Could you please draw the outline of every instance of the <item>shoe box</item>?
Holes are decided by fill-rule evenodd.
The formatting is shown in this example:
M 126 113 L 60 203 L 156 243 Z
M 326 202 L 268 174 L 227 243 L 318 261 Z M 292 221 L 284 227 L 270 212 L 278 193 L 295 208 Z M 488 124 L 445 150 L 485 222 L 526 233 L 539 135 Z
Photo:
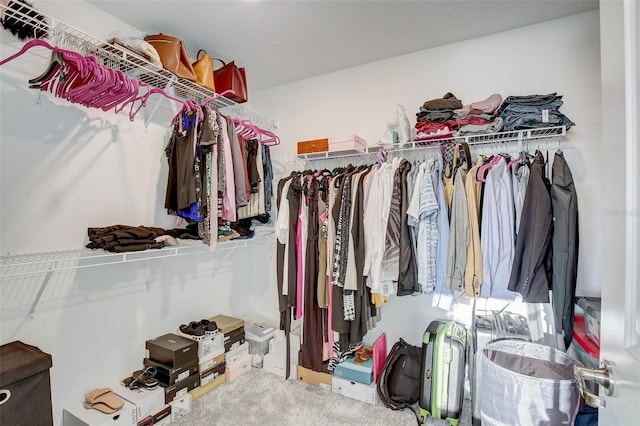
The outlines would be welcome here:
M 376 385 L 372 383 L 370 384 L 365 384 L 335 376 L 335 371 L 332 380 L 332 384 L 331 388 L 333 392 L 338 394 L 364 402 L 369 404 L 376 405 L 378 401 L 378 397 Z
M 227 365 L 235 363 L 249 353 L 249 346 L 248 342 L 246 342 L 229 351 L 224 353 L 225 361 Z
M 200 386 L 205 386 L 220 376 L 225 374 L 226 367 L 226 363 L 222 362 L 224 363 L 219 364 L 214 367 L 199 374 L 200 376 Z
M 297 374 L 298 380 L 309 385 L 320 387 L 331 391 L 332 383 L 332 375 L 325 372 L 319 372 L 297 365 Z
M 369 385 L 373 383 L 373 355 L 370 358 L 360 364 L 356 363 L 358 357 L 347 358 L 346 360 L 336 365 L 333 374 L 335 376 L 347 380 Z
M 198 372 L 198 358 L 192 360 L 187 363 L 175 367 L 155 361 L 146 357 L 143 362 L 145 367 L 156 367 L 156 375 L 153 377 L 162 384 L 169 386 L 181 381 Z
M 218 332 L 223 334 L 225 353 L 245 343 L 244 320 L 224 315 L 217 315 L 209 319 L 211 321 L 215 321 L 218 326 Z
M 198 342 L 172 333 L 171 333 L 146 341 L 147 357 L 147 363 L 155 362 L 154 363 L 164 365 L 158 381 L 164 390 L 165 403 L 169 403 L 175 399 L 179 399 L 199 385 L 198 362 Z
M 226 365 L 225 373 L 227 382 L 233 382 L 241 376 L 249 371 L 252 367 L 252 357 L 248 352 L 240 358 L 234 362 Z
M 146 340 L 146 347 L 148 354 L 147 358 L 168 365 L 172 367 L 176 367 L 184 365 L 197 358 L 198 346 L 197 342 L 172 333 L 169 333 L 150 340 Z
M 192 409 L 192 397 L 189 393 L 187 393 L 168 403 L 171 407 L 171 422 L 173 423 L 190 413 Z
M 130 403 L 135 407 L 135 421 L 139 422 L 149 416 L 161 409 L 165 404 L 163 387 L 158 387 L 154 389 L 147 389 L 143 388 L 139 389 L 130 389 L 121 383 L 116 383 L 110 387 L 115 395 L 121 399 Z
M 220 348 L 217 352 L 211 354 L 203 358 L 199 358 L 198 363 L 198 372 L 202 373 L 203 372 L 211 369 L 212 368 L 225 362 L 225 357 L 224 348 Z
M 222 374 L 218 376 L 206 384 L 200 386 L 189 392 L 192 396 L 192 400 L 195 401 L 225 382 L 226 381 L 226 377 L 224 373 L 224 367 L 222 370 Z
M 98 410 L 85 408 L 81 399 L 76 399 L 63 409 L 63 422 L 64 426 L 114 426 L 137 425 L 137 411 L 135 405 L 125 400 L 123 406 L 116 412 L 109 414 L 105 414 Z M 18 423 L 10 424 L 29 424 L 31 423 Z M 26 404 L 33 409 L 32 405 Z M 3 419 L 2 425 L 5 424 Z
M 0 404 L 0 424 L 27 424 L 35 426 L 44 425 L 51 425 L 53 421 L 49 370 L 52 365 L 52 357 L 38 348 L 19 341 L 15 341 L 0 346 L 0 385 L 5 396 L 10 394 L 10 398 L 3 398 Z M 38 411 L 32 408 L 38 406 Z
M 286 375 L 286 360 L 284 356 L 268 353 L 263 358 L 263 370 L 271 374 L 274 374 L 284 378 Z M 290 368 L 290 373 L 289 380 L 297 380 L 297 359 L 295 360 L 291 359 Z

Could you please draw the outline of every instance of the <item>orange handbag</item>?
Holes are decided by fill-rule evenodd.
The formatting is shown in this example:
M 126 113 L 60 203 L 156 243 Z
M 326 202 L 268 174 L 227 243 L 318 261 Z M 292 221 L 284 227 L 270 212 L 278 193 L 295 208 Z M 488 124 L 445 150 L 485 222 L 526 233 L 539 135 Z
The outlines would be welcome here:
M 242 103 L 248 101 L 246 81 L 245 69 L 243 68 L 236 67 L 234 61 L 227 63 L 214 57 L 224 65 L 220 69 L 214 70 L 214 76 L 216 91 L 219 93 L 223 93 L 228 90 L 232 90 L 234 94 L 224 94 L 225 97 L 238 103 Z
M 197 77 L 194 70 L 182 41 L 174 37 L 160 33 L 155 35 L 148 35 L 144 40 L 151 44 L 155 48 L 159 55 L 164 68 L 171 72 L 179 77 L 192 81 L 197 81 Z
M 197 59 L 192 65 L 195 73 L 197 77 L 197 83 L 213 91 L 215 91 L 214 77 L 213 72 L 213 59 L 204 49 L 198 50 Z M 201 53 L 205 53 L 201 56 Z

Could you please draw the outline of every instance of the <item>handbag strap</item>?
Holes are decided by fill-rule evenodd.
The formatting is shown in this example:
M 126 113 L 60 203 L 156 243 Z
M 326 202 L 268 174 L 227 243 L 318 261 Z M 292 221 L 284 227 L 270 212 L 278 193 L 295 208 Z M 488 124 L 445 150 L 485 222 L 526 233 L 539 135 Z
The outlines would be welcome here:
M 214 62 L 216 60 L 220 61 L 223 65 L 224 66 L 228 65 L 227 64 L 226 62 L 221 59 L 213 57 L 215 58 L 213 58 Z
M 208 54 L 205 49 L 201 49 L 197 52 L 197 56 L 196 59 L 199 60 L 200 60 L 200 55 L 203 51 L 205 55 L 209 55 Z

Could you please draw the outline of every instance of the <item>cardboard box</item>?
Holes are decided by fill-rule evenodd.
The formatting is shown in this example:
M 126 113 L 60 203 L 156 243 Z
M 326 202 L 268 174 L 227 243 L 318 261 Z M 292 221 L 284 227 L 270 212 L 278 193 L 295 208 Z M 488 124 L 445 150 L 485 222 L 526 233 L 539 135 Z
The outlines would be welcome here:
M 204 340 L 198 342 L 198 350 L 197 355 L 199 359 L 204 358 L 208 356 L 219 349 L 219 347 L 223 347 L 224 343 L 224 337 L 222 333 L 218 333 L 208 337 Z
M 231 382 L 235 380 L 244 374 L 250 371 L 252 358 L 250 354 L 247 353 L 237 361 L 233 363 L 226 365 L 225 375 L 227 382 Z
M 297 154 L 304 154 L 322 152 L 327 152 L 329 149 L 329 138 L 324 138 L 322 139 L 318 139 L 302 141 L 297 142 Z
M 249 354 L 249 345 L 247 341 L 239 346 L 230 351 L 225 353 L 225 362 L 228 364 L 232 364 L 236 362 L 245 356 Z
M 153 420 L 152 416 L 148 416 L 143 419 L 138 421 L 137 424 L 137 426 L 153 426 Z
M 198 372 L 201 373 L 214 367 L 225 362 L 225 354 L 223 348 L 216 349 L 219 353 L 212 354 L 204 359 L 200 359 L 198 366 Z
M 215 367 L 208 370 L 204 372 L 200 373 L 200 387 L 207 385 L 221 375 L 225 374 L 226 365 L 227 364 L 223 362 Z
M 344 361 L 336 365 L 333 375 L 348 380 L 368 385 L 373 383 L 373 356 L 361 364 L 355 364 L 356 357 L 348 358 Z
M 195 401 L 225 382 L 226 378 L 225 374 L 223 373 L 207 384 L 203 386 L 200 386 L 189 392 L 192 396 L 192 400 Z
M 192 406 L 192 397 L 188 392 L 186 394 L 176 399 L 169 403 L 171 407 L 171 419 L 172 423 L 183 417 L 191 412 Z
M 151 390 L 143 389 L 130 389 L 120 383 L 118 383 L 111 386 L 110 387 L 115 395 L 124 400 L 129 402 L 135 406 L 135 412 L 136 414 L 135 421 L 139 422 L 145 418 L 150 416 L 155 412 L 162 408 L 165 404 L 164 399 L 164 390 L 160 387 Z
M 376 405 L 378 400 L 377 388 L 375 384 L 364 384 L 343 379 L 334 375 L 332 379 L 332 391 L 338 394 L 364 402 L 369 404 Z
M 215 321 L 218 327 L 219 333 L 226 334 L 239 328 L 244 326 L 244 320 L 237 318 L 224 315 L 217 315 L 208 319 L 211 321 Z
M 169 403 L 175 399 L 179 399 L 185 394 L 192 390 L 198 386 L 200 377 L 199 374 L 195 374 L 183 380 L 172 385 L 168 386 L 164 386 L 161 384 L 162 389 L 164 389 L 165 403 Z
M 146 358 L 143 360 L 145 367 L 151 366 L 156 368 L 156 374 L 154 378 L 164 385 L 169 386 L 187 378 L 198 372 L 198 359 L 195 359 L 184 365 L 173 367 Z
M 283 356 L 275 354 L 269 353 L 264 356 L 263 361 L 263 369 L 269 373 L 277 375 L 284 378 L 286 375 L 286 360 Z M 289 380 L 297 380 L 297 359 L 295 362 L 291 359 L 290 370 L 290 375 Z
M 191 340 L 172 333 L 169 333 L 150 340 L 146 340 L 146 348 L 148 352 L 147 358 L 173 367 L 184 365 L 197 358 L 198 345 L 196 341 Z
M 328 390 L 331 390 L 332 382 L 332 378 L 331 374 L 326 373 L 322 372 L 317 372 L 303 367 L 298 365 L 297 368 L 297 372 L 298 380 L 309 385 L 321 387 Z
M 245 343 L 245 334 L 244 327 L 239 328 L 224 334 L 224 344 L 225 352 L 228 352 L 232 350 Z
M 111 414 L 106 414 L 94 409 L 87 409 L 83 406 L 82 397 L 77 398 L 68 406 L 63 411 L 63 422 L 64 426 L 113 426 L 136 425 L 136 407 L 131 403 L 125 400 L 123 407 L 119 410 Z
M 171 424 L 171 406 L 167 403 L 163 408 L 157 411 L 152 415 L 153 421 L 153 426 L 163 426 Z

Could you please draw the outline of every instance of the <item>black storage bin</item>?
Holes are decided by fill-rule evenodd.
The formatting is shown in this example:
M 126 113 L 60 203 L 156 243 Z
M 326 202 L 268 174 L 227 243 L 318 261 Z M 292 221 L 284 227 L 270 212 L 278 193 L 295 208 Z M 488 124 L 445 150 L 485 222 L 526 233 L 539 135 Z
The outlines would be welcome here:
M 16 341 L 0 346 L 0 425 L 27 426 L 53 425 L 49 369 L 52 365 L 52 356 L 37 348 L 19 341 Z

